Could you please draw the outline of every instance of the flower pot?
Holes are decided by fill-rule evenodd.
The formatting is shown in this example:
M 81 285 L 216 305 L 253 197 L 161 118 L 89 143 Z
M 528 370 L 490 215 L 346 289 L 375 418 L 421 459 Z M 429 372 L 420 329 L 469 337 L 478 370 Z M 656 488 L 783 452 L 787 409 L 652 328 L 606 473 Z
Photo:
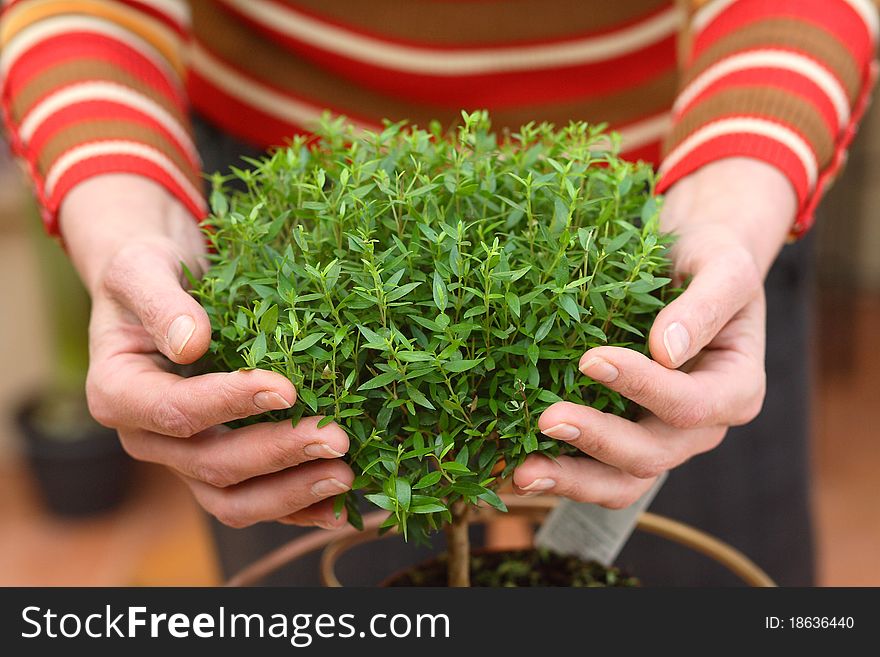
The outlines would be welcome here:
M 336 574 L 336 564 L 344 554 L 361 544 L 387 539 L 393 532 L 379 536 L 378 527 L 388 515 L 383 512 L 375 512 L 364 517 L 364 531 L 359 531 L 351 527 L 311 533 L 296 539 L 266 555 L 238 573 L 227 582 L 227 586 L 244 586 L 257 584 L 274 571 L 307 554 L 317 550 L 323 550 L 320 568 L 324 585 L 334 587 L 343 586 Z M 743 554 L 731 546 L 689 525 L 653 513 L 642 513 L 636 529 L 676 543 L 717 562 L 731 572 L 747 585 L 755 587 L 771 587 L 775 585 L 771 578 Z M 523 498 L 511 495 L 501 495 L 511 514 L 538 522 L 557 504 L 558 498 L 550 496 Z M 485 523 L 499 514 L 489 507 L 480 507 L 473 517 L 474 523 Z
M 48 396 L 33 398 L 23 405 L 15 416 L 23 442 L 25 456 L 46 507 L 53 513 L 62 517 L 77 518 L 97 514 L 114 508 L 123 500 L 131 481 L 132 461 L 122 449 L 115 431 L 97 424 L 87 413 L 83 400 L 65 400 L 60 413 L 56 407 L 47 413 L 46 407 L 56 402 L 47 400 Z

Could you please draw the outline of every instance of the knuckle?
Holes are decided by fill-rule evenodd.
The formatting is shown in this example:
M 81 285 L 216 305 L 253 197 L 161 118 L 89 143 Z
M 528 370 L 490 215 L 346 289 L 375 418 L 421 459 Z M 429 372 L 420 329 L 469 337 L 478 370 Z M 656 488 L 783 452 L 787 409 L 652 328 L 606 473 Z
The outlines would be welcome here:
M 206 509 L 210 513 L 222 524 L 235 529 L 241 529 L 256 524 L 248 516 L 233 496 L 224 496 L 221 501 L 212 508 Z
M 197 433 L 197 428 L 187 412 L 180 408 L 175 402 L 165 400 L 156 405 L 152 410 L 152 416 L 157 425 L 165 435 L 177 437 L 189 437 Z
M 221 489 L 226 488 L 237 483 L 234 476 L 226 469 L 216 464 L 207 463 L 202 458 L 198 458 L 189 463 L 186 469 L 192 478 L 205 483 L 213 487 Z
M 86 382 L 86 396 L 88 409 L 93 418 L 101 425 L 111 428 L 115 428 L 116 418 L 114 411 L 114 406 L 104 383 L 104 380 L 99 373 L 92 368 L 89 371 Z
M 640 376 L 627 377 L 623 385 L 623 394 L 629 398 L 636 400 L 649 400 L 653 399 L 657 396 L 658 392 L 655 382 L 648 377 Z
M 703 425 L 708 419 L 710 415 L 710 410 L 705 403 L 694 400 L 688 400 L 687 402 L 671 404 L 662 418 L 668 424 L 677 429 L 690 429 Z
M 265 442 L 260 449 L 261 453 L 261 460 L 267 471 L 276 472 L 284 469 L 290 466 L 294 463 L 294 451 L 290 442 L 285 442 L 277 439 L 273 439 Z
M 626 490 L 621 491 L 599 503 L 599 505 L 605 508 L 613 510 L 621 510 L 629 507 L 636 502 L 639 496 L 638 492 L 632 487 L 627 487 Z
M 127 432 L 119 431 L 119 437 L 120 443 L 126 453 L 133 459 L 140 461 L 147 461 L 146 454 L 141 441 L 135 439 L 132 435 Z
M 665 461 L 659 461 L 655 459 L 636 462 L 627 470 L 631 475 L 639 479 L 653 479 L 671 468 Z
M 738 408 L 732 419 L 731 426 L 737 426 L 747 424 L 755 419 L 760 413 L 763 407 L 766 391 L 766 377 L 762 375 L 759 382 L 753 391 Z

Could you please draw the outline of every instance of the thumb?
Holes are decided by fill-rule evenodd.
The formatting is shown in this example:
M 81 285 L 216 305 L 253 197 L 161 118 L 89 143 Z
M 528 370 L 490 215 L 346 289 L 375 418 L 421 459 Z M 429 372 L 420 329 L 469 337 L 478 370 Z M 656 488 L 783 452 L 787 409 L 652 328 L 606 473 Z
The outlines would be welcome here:
M 754 261 L 747 252 L 738 250 L 715 255 L 690 272 L 694 276 L 686 290 L 657 315 L 649 336 L 649 347 L 654 360 L 670 368 L 677 368 L 700 352 L 762 288 L 762 278 Z
M 210 343 L 211 329 L 207 314 L 197 301 L 184 290 L 182 283 L 182 271 L 179 258 L 172 248 L 151 244 L 130 245 L 117 254 L 104 273 L 104 287 L 111 297 L 136 317 L 153 339 L 157 348 L 172 361 L 181 364 L 192 363 L 205 353 Z

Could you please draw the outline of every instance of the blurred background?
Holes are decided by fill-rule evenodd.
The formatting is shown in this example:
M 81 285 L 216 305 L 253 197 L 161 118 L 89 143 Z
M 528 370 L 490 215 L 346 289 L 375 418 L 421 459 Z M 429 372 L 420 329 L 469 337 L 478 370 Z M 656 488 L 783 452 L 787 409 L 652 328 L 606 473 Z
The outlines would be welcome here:
M 205 520 L 181 482 L 161 467 L 132 463 L 120 450 L 114 436 L 89 423 L 78 395 L 85 377 L 88 301 L 59 245 L 45 237 L 20 169 L 0 142 L 0 439 L 0 585 L 211 585 L 221 581 Z M 880 586 L 880 350 L 873 344 L 880 331 L 880 211 L 880 118 L 877 105 L 864 122 L 844 173 L 823 204 L 816 232 L 818 245 L 816 315 L 812 359 L 815 369 L 813 424 L 814 505 L 818 542 L 818 584 L 828 586 Z

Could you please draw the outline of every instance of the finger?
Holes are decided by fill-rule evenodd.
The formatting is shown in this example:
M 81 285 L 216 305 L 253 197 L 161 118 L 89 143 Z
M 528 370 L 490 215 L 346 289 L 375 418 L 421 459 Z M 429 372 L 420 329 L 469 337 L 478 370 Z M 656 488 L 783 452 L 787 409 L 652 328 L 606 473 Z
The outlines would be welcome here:
M 161 370 L 157 365 L 142 355 L 121 354 L 113 358 L 99 361 L 90 367 L 87 383 L 90 412 L 99 422 L 110 427 L 136 427 L 168 436 L 190 437 L 212 426 L 272 410 L 288 409 L 297 400 L 294 385 L 282 375 L 264 370 L 254 370 L 207 374 L 189 378 L 183 378 Z
M 142 245 L 125 249 L 115 256 L 104 273 L 103 284 L 110 296 L 120 303 L 122 307 L 133 314 L 152 338 L 157 349 L 174 362 L 185 364 L 193 362 L 206 352 L 210 342 L 211 330 L 209 319 L 203 308 L 183 288 L 182 268 L 179 260 L 171 250 L 159 245 Z
M 350 468 L 340 460 L 312 462 L 274 474 L 253 479 L 233 487 L 219 488 L 194 480 L 186 480 L 198 502 L 221 522 L 231 527 L 240 528 L 264 521 L 269 521 L 290 516 L 322 500 L 333 497 L 350 489 L 354 476 Z
M 344 526 L 347 522 L 347 511 L 343 508 L 338 518 L 333 510 L 334 500 L 328 499 L 312 505 L 303 510 L 278 519 L 278 522 L 282 524 L 304 526 L 314 526 L 326 529 L 337 529 Z
M 331 459 L 343 456 L 349 446 L 348 435 L 335 422 L 317 429 L 321 417 L 308 417 L 299 421 L 295 427 L 288 421 L 258 424 L 233 430 L 218 427 L 204 432 L 186 440 L 141 430 L 121 430 L 120 435 L 124 448 L 131 456 L 139 460 L 166 465 L 184 476 L 221 488 L 231 486 L 255 477 L 273 473 L 317 459 Z
M 699 363 L 688 373 L 668 368 L 631 349 L 616 347 L 599 347 L 585 352 L 578 365 L 582 373 L 600 382 L 650 411 L 666 422 L 678 428 L 684 428 L 739 423 L 745 407 L 752 408 L 756 400 L 763 398 L 764 382 L 763 363 L 756 358 L 735 350 L 711 352 L 701 355 Z
M 521 494 L 544 492 L 556 494 L 581 502 L 593 503 L 607 508 L 616 509 L 628 507 L 650 488 L 654 479 L 639 479 L 606 464 L 584 457 L 570 457 L 564 456 L 554 460 L 544 456 L 532 455 L 514 471 L 513 479 L 516 493 Z
M 696 454 L 710 450 L 717 446 L 724 434 L 724 429 L 717 426 L 681 431 L 652 416 L 637 423 L 590 407 L 566 402 L 559 402 L 548 408 L 539 419 L 539 427 L 545 435 L 571 444 L 595 459 L 641 479 L 655 478 L 661 473 L 676 467 Z
M 657 315 L 649 336 L 649 345 L 652 356 L 658 362 L 669 368 L 678 367 L 694 356 L 709 343 L 730 320 L 741 309 L 761 291 L 761 277 L 756 264 L 747 251 L 731 250 L 711 259 L 692 272 L 693 278 L 685 291 Z

